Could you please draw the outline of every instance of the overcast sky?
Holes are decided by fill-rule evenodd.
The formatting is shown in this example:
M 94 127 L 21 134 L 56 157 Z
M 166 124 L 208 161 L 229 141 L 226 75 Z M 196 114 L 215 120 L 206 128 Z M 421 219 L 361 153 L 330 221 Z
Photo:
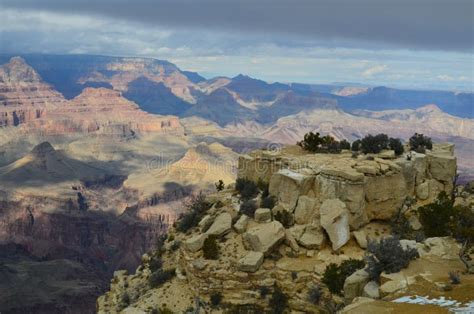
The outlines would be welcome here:
M 270 81 L 327 83 L 336 82 L 355 82 L 374 85 L 383 85 L 407 87 L 472 90 L 474 77 L 473 44 L 474 38 L 474 1 L 468 0 L 299 0 L 114 0 L 77 0 L 73 1 L 55 0 L 1 0 L 0 5 L 0 53 L 81 53 L 126 56 L 145 56 L 168 60 L 187 70 L 197 71 L 207 77 L 221 75 L 232 76 L 242 73 Z

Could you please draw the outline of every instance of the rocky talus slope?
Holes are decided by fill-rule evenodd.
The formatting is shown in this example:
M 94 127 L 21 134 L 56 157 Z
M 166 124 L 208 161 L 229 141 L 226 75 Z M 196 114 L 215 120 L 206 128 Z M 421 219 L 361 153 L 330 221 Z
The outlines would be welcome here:
M 167 309 L 177 313 L 192 313 L 199 309 L 207 313 L 237 312 L 244 313 L 261 313 L 275 306 L 275 299 L 269 295 L 277 286 L 288 298 L 288 310 L 294 313 L 328 313 L 349 304 L 358 296 L 370 297 L 371 307 L 377 309 L 416 311 L 417 305 L 399 305 L 386 302 L 399 296 L 419 293 L 442 294 L 448 270 L 463 270 L 463 265 L 458 256 L 459 246 L 452 238 L 429 238 L 421 242 L 403 240 L 402 246 L 415 248 L 421 256 L 400 273 L 382 274 L 380 283 L 370 281 L 365 272 L 357 272 L 347 279 L 344 288 L 344 298 L 331 294 L 325 288 L 321 289 L 320 302 L 312 302 L 308 295 L 311 288 L 321 285 L 322 276 L 328 264 L 341 262 L 353 258 L 364 258 L 368 242 L 388 237 L 391 233 L 389 219 L 406 205 L 407 198 L 415 200 L 414 208 L 434 200 L 440 190 L 451 194 L 456 170 L 456 161 L 451 144 L 437 145 L 425 154 L 412 153 L 411 158 L 395 157 L 392 151 L 385 151 L 378 155 L 353 157 L 347 152 L 337 155 L 309 154 L 296 147 L 286 147 L 281 152 L 257 151 L 239 158 L 239 178 L 269 183 L 269 192 L 277 201 L 273 208 L 258 208 L 252 218 L 242 213 L 238 193 L 232 187 L 206 197 L 212 206 L 196 227 L 183 234 L 172 228 L 162 249 L 144 255 L 142 264 L 133 275 L 123 271 L 116 272 L 111 282 L 111 290 L 97 300 L 98 313 L 153 313 Z M 458 298 L 466 302 L 474 280 L 473 275 L 465 275 L 462 280 L 467 283 L 456 288 Z M 206 242 L 217 237 L 218 259 L 205 259 Z M 156 285 L 151 282 L 157 271 L 157 266 L 176 274 Z M 365 310 L 359 304 L 368 304 L 367 299 L 357 299 L 345 313 L 361 313 Z M 415 215 L 409 217 L 411 228 L 419 230 L 421 226 Z M 469 192 L 457 201 L 469 203 L 472 199 Z M 285 211 L 287 220 L 276 219 Z

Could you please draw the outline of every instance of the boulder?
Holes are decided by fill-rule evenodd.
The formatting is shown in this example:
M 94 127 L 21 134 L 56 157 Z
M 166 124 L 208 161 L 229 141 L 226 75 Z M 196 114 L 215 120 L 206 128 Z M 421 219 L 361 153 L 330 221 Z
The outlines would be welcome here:
M 440 257 L 444 259 L 452 259 L 454 260 L 459 258 L 460 243 L 455 242 L 457 241 L 450 237 L 432 237 L 426 239 L 423 244 L 418 250 L 421 255 L 434 255 Z
M 379 289 L 379 285 L 374 281 L 370 281 L 364 286 L 362 294 L 363 297 L 368 297 L 374 299 L 378 299 L 380 296 Z
M 295 239 L 298 240 L 300 239 L 304 232 L 306 227 L 306 225 L 295 225 L 291 227 L 288 230 Z
M 409 217 L 408 222 L 408 223 L 411 228 L 412 229 L 416 231 L 420 230 L 422 227 L 422 226 L 417 216 L 413 215 Z
M 367 214 L 371 220 L 375 219 L 386 220 L 390 219 L 402 205 L 409 193 L 407 189 L 407 184 L 404 175 L 401 173 L 395 173 L 391 175 L 375 176 L 366 177 L 365 194 L 365 198 L 367 202 L 366 208 Z
M 407 288 L 407 282 L 405 281 L 388 281 L 381 285 L 379 290 L 382 297 L 384 297 L 393 293 L 403 290 Z
M 355 298 L 362 295 L 364 287 L 369 281 L 369 274 L 363 269 L 359 269 L 351 275 L 347 277 L 344 283 L 344 299 L 347 304 L 351 302 Z
M 209 215 L 205 215 L 201 220 L 198 225 L 201 231 L 201 232 L 205 232 L 210 227 L 213 222 L 213 220 L 211 216 Z
M 367 247 L 368 242 L 367 240 L 367 236 L 364 230 L 357 230 L 359 231 L 355 231 L 352 233 L 356 241 L 361 248 L 366 249 Z
M 326 231 L 332 244 L 333 250 L 337 250 L 347 243 L 350 239 L 349 220 L 349 213 L 344 203 L 338 199 L 331 199 L 323 202 L 320 209 L 320 217 L 321 225 Z
M 238 264 L 238 268 L 240 271 L 249 272 L 256 272 L 259 268 L 263 262 L 264 258 L 264 256 L 262 252 L 258 252 L 250 251 L 249 253 L 239 260 Z
M 321 227 L 316 225 L 307 225 L 298 241 L 297 241 L 299 244 L 307 249 L 313 250 L 314 249 L 321 249 L 324 243 L 325 238 Z
M 413 168 L 415 172 L 415 184 L 418 185 L 420 184 L 424 181 L 427 176 L 427 171 L 428 167 L 426 155 L 421 153 L 411 152 Z
M 247 228 L 248 222 L 250 218 L 248 216 L 244 215 L 242 215 L 237 221 L 234 225 L 234 230 L 235 228 L 236 232 L 240 234 L 245 232 Z
M 211 226 L 205 233 L 209 235 L 220 236 L 224 235 L 230 231 L 231 231 L 232 225 L 232 218 L 230 214 L 226 212 L 221 214 L 216 218 Z
M 431 152 L 427 154 L 428 164 L 428 170 L 432 177 L 438 181 L 447 182 L 451 182 L 456 174 L 457 167 L 456 164 L 456 157 L 448 154 Z
M 204 270 L 207 266 L 207 262 L 202 258 L 198 258 L 192 262 L 192 266 L 196 269 L 200 271 Z
M 271 250 L 277 246 L 280 242 L 284 240 L 285 236 L 285 230 L 281 223 L 277 221 L 272 221 L 272 222 L 261 224 L 255 227 L 250 229 L 243 234 L 243 241 L 245 246 L 250 250 L 264 253 L 265 255 L 271 253 Z
M 417 198 L 421 200 L 425 200 L 429 198 L 430 194 L 429 186 L 429 182 L 427 181 L 428 182 L 424 182 L 416 186 L 415 190 Z
M 298 252 L 299 252 L 299 248 L 298 244 L 296 240 L 290 231 L 285 229 L 285 244 L 287 244 L 293 251 Z
M 314 177 L 296 172 L 289 169 L 281 169 L 270 178 L 269 189 L 270 194 L 277 197 L 278 203 L 279 205 L 284 207 L 287 211 L 293 212 L 296 206 L 299 196 L 302 195 L 307 194 L 311 188 L 314 180 Z
M 207 238 L 207 234 L 198 234 L 183 242 L 186 249 L 187 250 L 191 252 L 195 252 L 199 251 L 202 247 L 206 238 Z
M 272 218 L 272 214 L 270 209 L 266 208 L 258 208 L 255 212 L 254 217 L 255 221 L 261 223 L 266 222 L 270 222 Z
M 294 214 L 295 222 L 298 224 L 306 224 L 311 223 L 312 216 L 315 214 L 317 201 L 316 198 L 303 195 L 298 198 L 298 200 L 296 208 Z

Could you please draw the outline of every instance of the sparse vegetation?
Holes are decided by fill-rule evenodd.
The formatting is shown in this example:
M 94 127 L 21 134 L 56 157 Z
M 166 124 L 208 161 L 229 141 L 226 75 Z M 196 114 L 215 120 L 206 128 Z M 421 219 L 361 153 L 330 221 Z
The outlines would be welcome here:
M 262 197 L 260 204 L 260 207 L 263 208 L 267 208 L 272 209 L 275 205 L 276 202 L 274 197 L 269 195 L 265 197 Z
M 259 289 L 260 297 L 262 298 L 266 298 L 266 296 L 270 293 L 270 289 L 269 288 L 265 286 L 261 286 Z
M 344 261 L 339 265 L 332 263 L 327 266 L 323 275 L 322 282 L 327 286 L 331 293 L 336 294 L 342 295 L 342 292 L 345 280 L 356 271 L 365 267 L 365 262 L 362 260 L 350 259 L 345 261 Z
M 349 150 L 351 149 L 351 145 L 348 141 L 344 139 L 345 140 L 340 141 L 340 148 L 345 150 Z
M 176 228 L 179 232 L 188 232 L 191 228 L 196 227 L 199 222 L 205 214 L 211 205 L 207 202 L 204 194 L 200 193 L 196 196 L 194 196 L 188 201 L 184 204 L 186 209 L 187 209 L 187 213 L 182 216 L 177 223 Z
M 305 150 L 310 152 L 317 153 L 341 153 L 341 143 L 336 140 L 332 137 L 328 135 L 324 136 L 320 136 L 320 133 L 309 132 L 304 135 L 304 140 L 296 143 Z
M 154 256 L 150 259 L 149 264 L 149 268 L 152 273 L 153 273 L 161 269 L 163 265 L 162 259 L 158 256 Z
M 127 291 L 125 291 L 121 296 L 121 300 L 122 308 L 124 308 L 130 305 L 131 300 L 129 295 Z
M 446 236 L 450 235 L 450 223 L 455 214 L 452 201 L 444 191 L 439 194 L 437 199 L 434 202 L 419 208 L 418 211 L 420 222 L 423 226 L 424 232 L 427 237 L 439 237 Z
M 432 150 L 432 139 L 422 134 L 415 133 L 409 140 L 410 150 L 415 151 L 419 153 L 425 153 L 426 149 Z
M 419 257 L 418 251 L 414 248 L 403 249 L 398 238 L 394 237 L 380 239 L 380 242 L 373 241 L 369 243 L 367 248 L 368 254 L 366 258 L 367 262 L 367 270 L 371 279 L 374 280 L 378 280 L 382 272 L 391 273 L 399 272 L 401 269 L 405 268 L 409 265 L 410 261 Z
M 357 140 L 353 142 L 351 148 L 352 151 L 357 152 L 360 150 L 361 142 L 361 140 Z
M 202 250 L 203 250 L 203 252 L 204 258 L 213 260 L 218 259 L 219 255 L 219 247 L 217 243 L 217 239 L 216 236 L 210 235 L 205 239 Z
M 383 150 L 388 148 L 389 140 L 388 136 L 385 134 L 379 134 L 374 136 L 370 134 L 366 136 L 361 140 L 361 149 L 364 154 L 366 154 L 370 153 L 375 154 L 379 153 Z
M 251 180 L 243 178 L 239 178 L 236 180 L 236 184 L 235 186 L 236 190 L 240 193 L 242 199 L 247 200 L 255 197 L 259 193 L 259 189 L 256 183 Z
M 158 311 L 159 314 L 173 314 L 175 313 L 171 310 L 165 305 L 161 307 L 160 308 Z
M 287 295 L 285 295 L 279 287 L 280 286 L 276 285 L 275 284 L 273 293 L 270 301 L 269 304 L 271 308 L 271 313 L 276 314 L 280 314 L 284 313 L 284 312 L 287 307 L 288 303 L 288 299 Z
M 285 228 L 287 228 L 291 227 L 294 223 L 294 219 L 292 214 L 285 210 L 281 210 L 277 212 L 274 217 L 275 220 L 280 222 Z
M 319 285 L 315 285 L 309 290 L 308 295 L 308 301 L 313 304 L 316 305 L 320 303 L 322 295 L 322 291 L 320 286 Z
M 161 269 L 157 271 L 152 273 L 149 278 L 149 283 L 150 287 L 155 288 L 159 287 L 160 286 L 166 282 L 172 279 L 175 275 L 175 269 L 172 269 L 164 270 Z
M 81 192 L 78 192 L 77 195 L 77 200 L 80 212 L 81 211 L 87 211 L 89 207 L 89 206 L 85 198 Z
M 253 200 L 246 200 L 242 202 L 240 206 L 240 213 L 244 214 L 252 218 L 254 217 L 255 212 L 257 208 L 257 205 L 255 201 Z
M 459 284 L 461 283 L 461 279 L 460 278 L 459 273 L 451 271 L 448 274 L 451 284 Z
M 404 148 L 402 143 L 400 139 L 396 138 L 390 138 L 389 141 L 389 148 L 394 151 L 395 155 L 399 156 L 403 154 L 404 152 Z
M 215 183 L 216 189 L 217 191 L 221 191 L 225 188 L 225 184 L 224 184 L 223 180 L 219 180 L 219 181 Z
M 214 293 L 210 296 L 210 300 L 213 307 L 217 307 L 221 302 L 223 297 L 222 294 L 217 292 L 218 293 Z

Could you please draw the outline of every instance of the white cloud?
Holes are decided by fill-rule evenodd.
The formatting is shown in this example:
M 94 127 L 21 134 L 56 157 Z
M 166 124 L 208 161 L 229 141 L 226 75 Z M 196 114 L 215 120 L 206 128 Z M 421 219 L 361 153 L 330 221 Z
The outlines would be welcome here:
M 368 68 L 361 73 L 362 77 L 367 78 L 372 78 L 377 75 L 384 72 L 388 69 L 388 66 L 384 64 L 380 65 L 376 65 Z

